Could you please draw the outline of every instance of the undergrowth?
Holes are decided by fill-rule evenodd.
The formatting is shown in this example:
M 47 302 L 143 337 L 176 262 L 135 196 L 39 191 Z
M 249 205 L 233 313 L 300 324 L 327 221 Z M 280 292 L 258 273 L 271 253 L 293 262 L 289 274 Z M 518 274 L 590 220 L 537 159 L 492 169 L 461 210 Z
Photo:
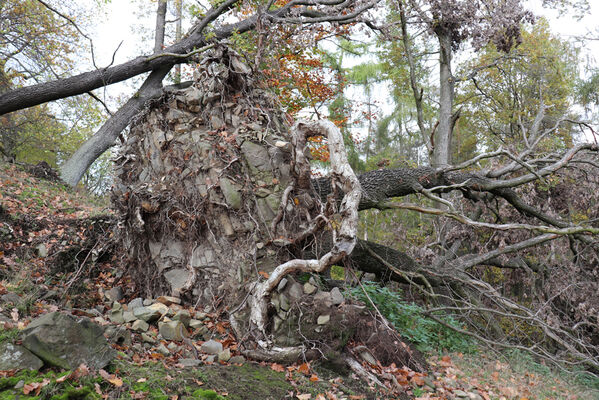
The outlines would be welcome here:
M 438 351 L 465 352 L 470 353 L 476 350 L 476 342 L 471 338 L 437 322 L 424 314 L 425 309 L 417 304 L 403 300 L 399 291 L 393 291 L 374 282 L 366 282 L 349 290 L 349 295 L 372 308 L 371 301 L 389 322 L 393 324 L 401 335 L 416 345 L 419 350 L 425 352 Z M 441 313 L 434 315 L 448 325 L 460 329 L 464 329 L 454 316 Z

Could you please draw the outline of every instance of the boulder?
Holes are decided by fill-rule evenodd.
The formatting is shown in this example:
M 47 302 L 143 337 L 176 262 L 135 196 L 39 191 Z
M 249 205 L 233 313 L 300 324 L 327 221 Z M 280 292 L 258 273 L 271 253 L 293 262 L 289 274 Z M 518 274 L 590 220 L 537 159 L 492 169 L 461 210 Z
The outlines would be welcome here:
M 12 343 L 7 342 L 0 345 L 0 370 L 5 371 L 19 368 L 20 369 L 39 370 L 43 365 L 43 361 L 41 360 L 24 347 L 12 344 Z
M 159 323 L 159 331 L 163 338 L 167 340 L 181 341 L 189 335 L 184 325 L 179 321 L 168 321 L 170 322 Z
M 68 369 L 75 369 L 82 363 L 94 369 L 104 368 L 115 358 L 116 353 L 109 345 L 103 334 L 103 328 L 86 318 L 77 319 L 70 315 L 55 312 L 44 315 L 32 321 L 22 334 L 22 342 L 24 347 L 41 359 L 49 364 Z
M 202 344 L 200 350 L 204 353 L 212 355 L 216 355 L 222 351 L 223 347 L 221 343 L 214 340 L 209 340 Z

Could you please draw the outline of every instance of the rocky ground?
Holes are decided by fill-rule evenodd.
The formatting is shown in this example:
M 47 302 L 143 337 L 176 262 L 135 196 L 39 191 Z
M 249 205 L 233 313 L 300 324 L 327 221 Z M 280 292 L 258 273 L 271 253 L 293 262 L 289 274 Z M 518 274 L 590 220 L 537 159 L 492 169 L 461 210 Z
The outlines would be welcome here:
M 417 373 L 404 366 L 382 364 L 359 343 L 351 343 L 350 348 L 362 361 L 364 367 L 378 377 L 383 386 L 369 385 L 335 360 L 280 365 L 248 359 L 239 353 L 236 340 L 224 315 L 215 312 L 213 305 L 186 305 L 175 297 L 142 298 L 127 275 L 122 256 L 111 243 L 111 212 L 105 200 L 65 188 L 47 168 L 29 169 L 12 165 L 0 165 L 0 399 L 67 399 L 71 398 L 108 399 L 369 399 L 598 399 L 599 394 L 586 382 L 562 375 L 519 354 L 502 357 L 485 350 L 472 354 L 429 354 L 430 372 Z M 302 283 L 290 279 L 281 285 L 274 300 L 278 313 L 286 315 L 289 297 L 324 296 L 335 307 L 345 303 L 344 293 L 337 288 L 329 292 L 318 289 L 315 280 Z M 318 316 L 317 323 L 324 331 L 331 322 L 324 314 Z

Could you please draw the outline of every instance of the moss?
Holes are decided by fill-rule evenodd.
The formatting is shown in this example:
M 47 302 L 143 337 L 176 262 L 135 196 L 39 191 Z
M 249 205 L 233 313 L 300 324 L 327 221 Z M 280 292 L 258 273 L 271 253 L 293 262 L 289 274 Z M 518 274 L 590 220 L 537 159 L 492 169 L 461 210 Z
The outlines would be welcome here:
M 214 391 L 212 390 L 207 390 L 199 389 L 195 391 L 194 391 L 192 395 L 194 399 L 207 400 L 225 400 L 225 398 L 219 395 Z

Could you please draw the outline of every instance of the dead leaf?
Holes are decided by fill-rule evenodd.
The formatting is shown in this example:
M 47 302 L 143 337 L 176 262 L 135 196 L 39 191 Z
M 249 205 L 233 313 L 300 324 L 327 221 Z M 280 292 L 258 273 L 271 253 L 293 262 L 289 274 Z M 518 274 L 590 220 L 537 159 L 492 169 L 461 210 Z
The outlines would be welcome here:
M 319 381 L 319 379 L 317 375 L 313 374 L 312 374 L 309 379 L 311 382 L 315 382 Z
M 304 363 L 300 365 L 299 365 L 297 369 L 298 371 L 299 372 L 305 375 L 309 374 L 310 370 L 310 367 L 308 363 Z
M 108 379 L 108 383 L 109 382 L 114 385 L 114 386 L 119 387 L 123 386 L 123 382 L 121 378 L 115 377 L 114 378 Z
M 311 399 L 311 394 L 307 393 L 308 394 L 300 394 L 296 395 L 297 399 L 302 400 L 307 400 Z
M 280 372 L 285 372 L 285 368 L 280 364 L 275 363 L 271 364 L 271 368 L 273 371 Z

